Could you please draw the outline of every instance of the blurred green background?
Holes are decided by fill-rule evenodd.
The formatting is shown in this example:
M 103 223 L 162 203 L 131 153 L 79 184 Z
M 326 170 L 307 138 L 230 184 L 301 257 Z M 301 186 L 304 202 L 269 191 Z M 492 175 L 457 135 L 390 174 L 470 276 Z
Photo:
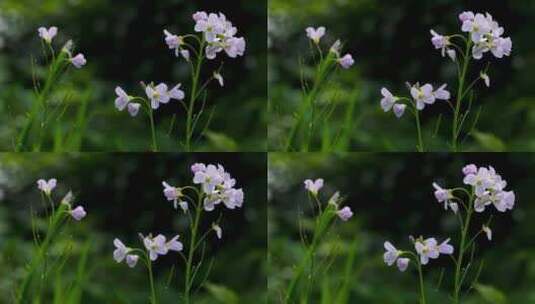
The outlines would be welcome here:
M 40 214 L 38 225 L 45 225 L 39 191 L 35 183 L 37 179 L 56 177 L 59 183 L 53 194 L 59 201 L 70 188 L 75 193 L 77 203 L 85 206 L 88 216 L 80 223 L 70 223 L 49 251 L 51 262 L 67 246 L 71 246 L 71 254 L 60 276 L 65 287 L 72 283 L 77 274 L 77 266 L 85 245 L 90 246 L 82 293 L 81 303 L 148 303 L 149 293 L 148 277 L 141 261 L 134 270 L 123 264 L 117 264 L 113 259 L 113 238 L 118 237 L 128 246 L 142 246 L 137 234 L 160 233 L 169 236 L 179 233 L 183 242 L 186 238 L 187 217 L 175 210 L 163 195 L 161 181 L 165 180 L 174 186 L 192 184 L 190 165 L 196 162 L 221 163 L 237 181 L 237 186 L 243 188 L 245 195 L 244 205 L 241 209 L 229 210 L 220 206 L 213 212 L 205 214 L 200 226 L 203 232 L 210 228 L 212 222 L 222 215 L 223 240 L 209 236 L 205 262 L 215 257 L 215 263 L 207 285 L 194 297 L 195 303 L 223 303 L 227 304 L 265 302 L 266 294 L 266 190 L 266 155 L 259 153 L 237 154 L 92 154 L 0 154 L 0 155 L 0 303 L 12 303 L 11 297 L 24 271 L 24 264 L 29 261 L 32 247 L 31 210 Z M 171 253 L 153 262 L 160 303 L 178 303 L 183 285 L 182 276 L 184 265 L 178 254 Z M 53 277 L 45 283 L 45 290 L 50 297 L 46 303 L 52 303 L 53 295 L 58 296 L 58 290 L 52 290 L 57 284 Z
M 222 74 L 225 79 L 225 87 L 221 88 L 214 82 L 208 87 L 207 110 L 217 107 L 211 125 L 194 149 L 198 151 L 264 151 L 266 144 L 266 34 L 266 2 L 245 0 L 216 1 L 160 0 L 156 1 L 136 0 L 1 0 L 0 5 L 0 119 L 4 122 L 0 128 L 0 150 L 13 150 L 13 142 L 24 121 L 25 114 L 34 100 L 33 95 L 31 56 L 40 60 L 42 55 L 37 30 L 40 26 L 58 26 L 59 33 L 54 42 L 58 49 L 68 39 L 73 39 L 78 50 L 86 55 L 89 64 L 81 70 L 70 71 L 54 97 L 59 100 L 68 95 L 71 106 L 66 114 L 65 130 L 72 130 L 75 113 L 80 105 L 87 104 L 87 119 L 81 127 L 83 134 L 81 151 L 149 151 L 150 131 L 148 121 L 143 115 L 133 119 L 125 112 L 118 112 L 114 106 L 115 95 L 114 88 L 119 85 L 132 95 L 144 95 L 139 82 L 165 82 L 169 85 L 181 82 L 186 93 L 191 86 L 189 65 L 181 59 L 177 59 L 164 42 L 163 28 L 180 35 L 193 32 L 194 22 L 190 16 L 196 11 L 223 12 L 238 29 L 238 36 L 244 36 L 247 44 L 246 55 L 235 60 L 221 55 L 203 70 L 201 79 L 205 79 L 224 62 Z M 185 112 L 177 101 L 157 110 L 156 118 L 162 151 L 179 151 L 177 136 L 184 133 Z M 172 138 L 166 136 L 174 113 L 177 113 L 175 131 Z M 36 66 L 36 75 L 44 74 L 42 66 Z
M 499 213 L 492 206 L 481 216 L 474 216 L 472 231 L 476 232 L 491 214 L 495 215 L 491 224 L 494 235 L 491 243 L 481 236 L 477 241 L 476 262 L 484 261 L 484 267 L 479 280 L 485 290 L 481 294 L 473 289 L 462 303 L 479 304 L 513 303 L 524 304 L 535 303 L 535 223 L 534 181 L 535 156 L 530 154 L 469 153 L 465 154 L 388 154 L 351 153 L 329 155 L 320 153 L 296 154 L 271 153 L 269 157 L 268 181 L 269 295 L 272 303 L 279 303 L 280 293 L 287 285 L 295 265 L 303 258 L 304 251 L 301 245 L 299 233 L 299 218 L 306 233 L 312 217 L 303 182 L 307 178 L 325 178 L 325 185 L 320 194 L 324 202 L 338 189 L 346 199 L 343 204 L 351 207 L 355 215 L 347 222 L 338 222 L 329 238 L 325 240 L 318 250 L 318 260 L 324 260 L 333 248 L 337 248 L 332 255 L 333 263 L 329 270 L 323 272 L 312 282 L 311 303 L 338 303 L 331 300 L 319 302 L 326 294 L 335 295 L 345 277 L 349 274 L 350 288 L 348 301 L 339 303 L 373 303 L 384 304 L 418 303 L 418 274 L 412 263 L 406 273 L 399 272 L 395 266 L 389 268 L 383 261 L 383 243 L 388 239 L 400 250 L 412 249 L 408 235 L 434 237 L 441 240 L 451 237 L 453 244 L 458 244 L 459 233 L 456 219 L 451 212 L 446 212 L 434 197 L 432 183 L 437 182 L 445 187 L 463 186 L 461 169 L 465 164 L 474 163 L 479 166 L 492 165 L 508 183 L 508 189 L 516 191 L 516 206 L 511 212 Z M 450 303 L 448 296 L 451 291 L 453 262 L 446 256 L 429 263 L 424 269 L 428 303 Z M 348 273 L 346 268 L 347 258 L 356 251 L 355 262 Z M 437 289 L 438 279 L 443 268 L 446 268 L 441 286 Z
M 454 63 L 441 57 L 439 51 L 434 50 L 429 32 L 431 28 L 442 34 L 460 33 L 459 13 L 463 11 L 488 12 L 505 28 L 505 36 L 510 36 L 513 42 L 513 50 L 510 57 L 498 60 L 490 54 L 474 66 L 470 80 L 478 75 L 485 62 L 490 61 L 491 88 L 477 84 L 475 110 L 482 106 L 482 111 L 475 132 L 463 142 L 463 151 L 530 151 L 535 149 L 535 139 L 532 135 L 535 125 L 535 88 L 531 74 L 535 66 L 535 43 L 532 38 L 535 25 L 535 0 L 512 1 L 410 0 L 405 1 L 387 0 L 271 0 L 269 4 L 268 22 L 269 86 L 270 93 L 269 110 L 270 114 L 268 143 L 270 150 L 278 150 L 292 122 L 292 115 L 300 101 L 299 58 L 309 56 L 310 52 L 304 29 L 309 26 L 325 26 L 328 31 L 321 44 L 326 48 L 338 38 L 345 42 L 344 51 L 352 54 L 357 64 L 349 70 L 341 71 L 319 101 L 323 105 L 330 99 L 338 106 L 332 117 L 332 138 L 349 120 L 351 139 L 339 150 L 368 151 L 416 151 L 416 132 L 414 120 L 409 114 L 399 120 L 391 113 L 384 113 L 380 107 L 380 88 L 386 86 L 395 94 L 409 96 L 404 82 L 429 82 L 436 85 L 448 82 L 450 91 L 456 89 L 456 69 Z M 438 102 L 422 111 L 425 143 L 430 150 L 447 150 L 451 132 L 451 111 L 446 103 Z M 433 137 L 440 112 L 444 115 L 439 133 Z M 304 69 L 305 77 L 312 75 L 312 69 Z

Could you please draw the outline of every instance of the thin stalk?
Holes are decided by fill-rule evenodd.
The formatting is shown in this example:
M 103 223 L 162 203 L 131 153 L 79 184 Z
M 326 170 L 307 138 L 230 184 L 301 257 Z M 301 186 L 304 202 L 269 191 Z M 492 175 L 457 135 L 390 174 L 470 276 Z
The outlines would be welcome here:
M 472 45 L 471 39 L 466 39 L 466 47 L 463 61 L 463 65 L 461 73 L 460 73 L 458 90 L 457 94 L 457 98 L 455 108 L 452 129 L 452 145 L 453 151 L 457 151 L 458 147 L 457 146 L 457 141 L 460 130 L 458 130 L 459 126 L 459 121 L 458 123 L 460 112 L 460 107 L 463 97 L 463 93 L 465 80 L 468 67 L 471 58 L 469 55 L 470 49 Z
M 201 196 L 199 196 L 199 201 L 196 207 L 196 212 L 194 221 L 192 225 L 192 230 L 191 234 L 189 250 L 188 255 L 186 266 L 185 282 L 184 291 L 184 304 L 191 304 L 191 297 L 190 293 L 192 285 L 192 276 L 191 272 L 192 268 L 193 260 L 196 244 L 196 240 L 198 227 L 200 220 L 202 211 Z
M 459 248 L 459 252 L 456 265 L 454 287 L 454 292 L 453 294 L 454 304 L 458 304 L 460 299 L 461 283 L 461 275 L 463 258 L 465 253 L 467 236 L 470 225 L 470 222 L 473 211 L 473 194 L 471 194 L 468 208 L 465 221 L 464 220 L 464 225 L 461 229 L 461 242 Z
M 417 151 L 420 152 L 424 152 L 425 150 L 422 138 L 421 129 L 421 127 L 419 115 L 419 110 L 415 108 L 415 113 L 417 132 L 418 138 L 418 142 Z
M 425 292 L 424 285 L 423 277 L 422 268 L 421 264 L 419 260 L 417 260 L 419 277 L 420 291 L 420 303 L 422 304 L 426 304 Z
M 28 272 L 19 288 L 16 303 L 21 304 L 30 302 L 27 298 L 29 294 L 29 288 L 33 278 L 35 272 L 41 263 L 47 252 L 50 244 L 66 214 L 65 211 L 67 207 L 61 204 L 53 217 L 45 238 L 41 244 L 37 249 L 37 253 L 32 259 L 28 268 Z
M 158 148 L 157 144 L 155 128 L 154 117 L 152 108 L 149 108 L 148 110 L 148 114 L 150 122 L 151 127 L 152 145 L 152 151 L 154 152 L 158 152 Z
M 192 124 L 193 114 L 195 102 L 198 95 L 198 91 L 197 93 L 201 67 L 204 59 L 203 50 L 206 43 L 204 36 L 201 42 L 200 41 L 200 46 L 198 54 L 196 58 L 196 64 L 192 72 L 192 85 L 190 99 L 187 111 L 186 130 L 186 138 L 185 147 L 187 152 L 191 151 L 191 140 L 193 135 Z
M 145 256 L 147 268 L 149 276 L 149 279 L 151 291 L 151 304 L 157 304 L 157 299 L 155 289 L 153 274 L 152 269 L 152 263 L 150 259 L 146 253 L 145 252 Z

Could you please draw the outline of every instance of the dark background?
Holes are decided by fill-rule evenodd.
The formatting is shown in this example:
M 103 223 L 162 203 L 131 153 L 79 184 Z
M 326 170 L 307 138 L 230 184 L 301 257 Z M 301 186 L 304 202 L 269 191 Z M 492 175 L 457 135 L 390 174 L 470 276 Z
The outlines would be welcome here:
M 269 6 L 269 56 L 270 112 L 269 147 L 276 150 L 291 122 L 290 115 L 296 109 L 300 99 L 299 69 L 298 58 L 309 56 L 310 52 L 304 29 L 308 26 L 326 26 L 327 32 L 321 44 L 326 48 L 339 37 L 344 43 L 344 52 L 352 53 L 356 63 L 354 67 L 340 72 L 334 79 L 335 84 L 324 95 L 337 93 L 340 97 L 334 101 L 338 108 L 331 119 L 333 128 L 339 130 L 352 103 L 355 107 L 352 122 L 349 145 L 344 149 L 371 151 L 414 151 L 416 144 L 416 130 L 413 116 L 406 115 L 398 121 L 391 112 L 384 114 L 379 104 L 381 98 L 380 89 L 387 86 L 394 95 L 410 96 L 404 82 L 431 82 L 434 86 L 447 82 L 450 92 L 456 92 L 456 66 L 447 58 L 442 58 L 439 50 L 435 50 L 431 42 L 430 28 L 442 34 L 460 33 L 461 26 L 458 16 L 462 11 L 489 12 L 505 29 L 505 36 L 510 36 L 513 42 L 512 56 L 498 60 L 488 53 L 475 65 L 471 65 L 470 83 L 487 61 L 492 62 L 489 72 L 492 87 L 487 88 L 481 83 L 475 86 L 476 94 L 474 111 L 483 106 L 477 129 L 479 133 L 466 139 L 462 150 L 475 151 L 531 151 L 535 147 L 532 132 L 535 126 L 534 113 L 535 90 L 531 74 L 535 66 L 535 45 L 532 38 L 535 25 L 535 2 L 530 0 L 510 1 L 409 0 L 405 1 L 383 0 L 336 1 L 272 0 Z M 443 151 L 447 149 L 451 134 L 451 111 L 446 103 L 437 102 L 422 112 L 424 139 L 429 149 Z M 438 136 L 432 138 L 440 112 L 444 115 Z
M 321 153 L 295 154 L 272 153 L 269 157 L 268 197 L 269 201 L 269 254 L 271 263 L 269 295 L 271 299 L 277 299 L 280 289 L 286 287 L 293 268 L 304 256 L 300 242 L 298 221 L 300 217 L 306 232 L 312 217 L 303 184 L 304 179 L 324 177 L 325 183 L 320 195 L 324 203 L 338 189 L 346 199 L 343 204 L 351 207 L 355 215 L 348 222 L 335 225 L 332 233 L 318 249 L 318 261 L 326 257 L 330 249 L 337 246 L 333 265 L 313 282 L 314 287 L 310 299 L 320 300 L 326 289 L 335 294 L 343 279 L 346 260 L 353 250 L 357 250 L 355 267 L 351 270 L 349 303 L 418 303 L 418 276 L 413 263 L 405 274 L 392 267 L 386 266 L 383 261 L 383 242 L 389 240 L 400 250 L 413 249 L 408 236 L 436 237 L 440 241 L 450 238 L 458 250 L 458 223 L 451 212 L 446 212 L 434 197 L 432 183 L 436 182 L 445 187 L 451 188 L 463 186 L 461 169 L 465 164 L 474 163 L 479 166 L 493 166 L 508 183 L 507 189 L 516 191 L 516 202 L 514 210 L 499 214 L 493 206 L 473 218 L 472 233 L 477 232 L 490 215 L 494 215 L 491 225 L 493 239 L 491 243 L 482 236 L 477 240 L 476 263 L 484 259 L 484 266 L 479 282 L 496 290 L 504 296 L 506 301 L 488 300 L 473 289 L 462 303 L 535 303 L 533 287 L 535 280 L 535 230 L 533 220 L 535 209 L 532 173 L 535 168 L 535 158 L 530 154 L 517 153 L 513 154 L 449 154 L 433 153 L 429 154 L 359 153 L 330 155 Z M 451 290 L 453 264 L 449 258 L 442 257 L 429 263 L 424 269 L 428 299 L 429 303 L 448 303 Z M 440 290 L 435 289 L 442 268 L 446 269 Z M 354 241 L 357 249 L 351 247 Z
M 266 156 L 260 153 L 238 154 L 230 153 L 208 154 L 48 154 L 0 154 L 0 189 L 1 193 L 0 218 L 0 303 L 10 303 L 10 294 L 23 273 L 23 267 L 31 256 L 32 242 L 30 210 L 41 212 L 41 224 L 45 224 L 38 190 L 35 183 L 37 179 L 56 177 L 59 183 L 53 194 L 59 201 L 70 188 L 76 194 L 76 203 L 84 206 L 89 215 L 80 223 L 71 223 L 49 250 L 52 258 L 68 239 L 74 243 L 73 255 L 60 275 L 66 283 L 72 280 L 76 272 L 76 265 L 82 245 L 87 241 L 91 242 L 87 280 L 83 285 L 82 303 L 147 303 L 149 295 L 148 277 L 141 261 L 135 269 L 130 269 L 124 264 L 117 264 L 113 259 L 113 238 L 118 237 L 128 246 L 139 248 L 143 246 L 136 234 L 161 233 L 168 237 L 180 234 L 182 241 L 188 240 L 186 216 L 180 211 L 174 211 L 172 204 L 165 199 L 161 182 L 165 180 L 172 185 L 183 186 L 192 184 L 190 165 L 196 162 L 221 163 L 237 181 L 237 186 L 243 188 L 245 195 L 244 205 L 241 209 L 231 210 L 219 206 L 212 213 L 205 213 L 200 230 L 204 233 L 221 214 L 222 218 L 223 239 L 219 242 L 212 233 L 208 238 L 206 262 L 215 257 L 215 262 L 212 273 L 208 281 L 215 288 L 203 288 L 195 298 L 197 303 L 247 303 L 265 298 L 266 286 L 266 186 Z M 184 265 L 178 254 L 170 253 L 153 263 L 161 303 L 176 303 L 182 290 Z M 175 264 L 175 277 L 168 288 L 166 283 Z M 51 281 L 47 288 L 55 286 Z
M 32 89 L 30 56 L 38 57 L 42 53 L 37 32 L 38 27 L 56 25 L 60 32 L 53 43 L 59 47 L 69 38 L 73 39 L 78 49 L 86 55 L 89 64 L 81 70 L 71 71 L 62 83 L 60 93 L 72 93 L 71 103 L 76 104 L 89 97 L 89 123 L 84 132 L 82 149 L 90 151 L 147 151 L 150 143 L 150 131 L 147 119 L 142 116 L 132 119 L 127 113 L 117 111 L 114 106 L 114 87 L 120 85 L 131 95 L 144 95 L 144 90 L 138 85 L 140 81 L 166 82 L 169 86 L 181 82 L 187 95 L 191 87 L 189 65 L 182 59 L 177 59 L 164 42 L 163 28 L 179 35 L 193 32 L 194 22 L 191 16 L 195 11 L 223 12 L 238 29 L 238 36 L 244 36 L 247 44 L 245 56 L 233 60 L 222 54 L 202 71 L 202 79 L 206 79 L 224 61 L 222 74 L 225 79 L 225 87 L 221 88 L 214 82 L 208 88 L 207 106 L 218 106 L 208 135 L 198 142 L 197 150 L 240 151 L 265 151 L 266 117 L 266 3 L 262 1 L 233 0 L 229 1 L 145 0 L 122 1 L 102 0 L 80 0 L 76 1 L 58 0 L 6 0 L 0 3 L 0 19 L 6 26 L 0 33 L 3 45 L 0 49 L 0 116 L 5 123 L 0 129 L 0 148 L 10 150 L 15 128 L 22 124 L 23 115 L 32 101 Z M 159 109 L 156 116 L 163 150 L 178 150 L 176 129 L 172 139 L 166 139 L 164 134 L 169 127 L 172 114 L 176 113 L 180 134 L 184 133 L 185 114 L 183 109 L 176 101 Z

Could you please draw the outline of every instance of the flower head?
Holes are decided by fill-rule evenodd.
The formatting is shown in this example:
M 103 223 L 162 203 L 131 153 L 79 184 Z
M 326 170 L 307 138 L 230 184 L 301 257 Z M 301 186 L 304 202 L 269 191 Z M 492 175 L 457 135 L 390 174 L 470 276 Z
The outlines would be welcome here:
M 204 202 L 204 208 L 206 211 L 210 211 L 214 210 L 216 205 L 222 203 L 229 209 L 239 208 L 243 205 L 244 197 L 243 190 L 235 188 L 236 180 L 226 171 L 222 165 L 218 165 L 216 166 L 212 164 L 207 165 L 201 164 L 194 164 L 192 167 L 192 172 L 194 173 L 193 184 L 200 184 L 206 196 Z
M 179 252 L 183 250 L 183 245 L 179 240 L 178 242 L 179 235 L 176 235 L 176 236 L 166 243 L 165 245 L 169 251 L 174 251 Z
M 217 14 L 213 13 L 208 14 L 202 11 L 194 14 L 193 17 L 196 23 L 194 29 L 197 32 L 202 32 L 207 43 L 205 51 L 207 59 L 215 59 L 219 52 L 224 51 L 231 58 L 235 58 L 239 56 L 243 56 L 245 52 L 246 44 L 244 37 L 235 37 L 238 31 L 236 27 L 228 20 L 224 14 L 220 13 Z
M 390 111 L 396 102 L 399 98 L 391 94 L 391 93 L 387 88 L 383 87 L 381 90 L 381 93 L 383 97 L 381 100 L 380 104 L 382 109 L 386 112 Z
M 421 240 L 416 240 L 415 245 L 416 252 L 417 252 L 420 257 L 420 261 L 422 265 L 426 265 L 429 261 L 429 259 L 436 259 L 439 257 L 440 253 L 439 248 L 438 250 L 437 242 L 435 238 L 427 238 L 429 239 Z
M 137 255 L 132 255 L 130 254 L 126 256 L 126 261 L 127 265 L 131 268 L 134 268 L 136 265 L 139 259 L 139 256 Z
M 478 170 L 477 166 L 474 164 L 470 164 L 463 167 L 462 171 L 465 176 L 471 174 L 476 174 Z
M 410 91 L 411 95 L 416 103 L 416 107 L 419 111 L 424 109 L 426 104 L 432 104 L 436 101 L 436 97 L 433 91 L 433 86 L 430 84 L 426 84 L 422 86 L 418 85 L 420 84 L 416 84 L 411 87 Z
M 83 219 L 87 214 L 83 207 L 81 206 L 79 206 L 73 209 L 74 210 L 69 211 L 70 215 L 77 221 L 79 221 Z
M 312 40 L 315 44 L 319 44 L 320 40 L 325 34 L 325 27 L 321 26 L 316 29 L 312 27 L 307 27 L 306 29 L 307 37 Z
M 347 221 L 353 216 L 353 212 L 351 211 L 350 207 L 346 206 L 344 207 L 336 212 L 336 213 L 341 220 L 343 221 Z
M 410 262 L 410 259 L 408 258 L 398 258 L 396 264 L 399 270 L 402 272 L 406 271 Z
M 144 238 L 143 241 L 145 247 L 149 253 L 150 260 L 155 261 L 158 257 L 158 255 L 165 255 L 168 253 L 169 249 L 166 243 L 166 237 L 160 234 L 155 237 L 154 238 L 149 235 Z
M 165 29 L 164 28 L 165 41 L 168 46 L 168 48 L 175 51 L 175 55 L 177 58 L 180 54 L 181 55 L 187 60 L 189 60 L 189 51 L 182 48 L 184 44 L 184 39 L 182 36 L 178 36 L 171 33 Z M 182 54 L 182 52 L 186 52 L 186 54 Z
M 46 43 L 50 44 L 55 36 L 57 35 L 58 29 L 57 27 L 53 26 L 48 29 L 47 29 L 44 27 L 42 27 L 38 28 L 39 37 L 43 39 Z
M 113 255 L 113 256 L 117 263 L 119 263 L 123 261 L 128 253 L 131 249 L 127 247 L 117 238 L 115 238 L 113 242 L 114 245 L 116 249 L 114 250 Z
M 348 69 L 354 64 L 354 60 L 352 56 L 349 54 L 347 54 L 342 57 L 337 59 L 337 61 L 344 69 Z
M 433 45 L 434 45 L 435 49 L 440 49 L 442 57 L 445 57 L 447 54 L 454 62 L 456 59 L 456 53 L 454 49 L 450 48 L 451 44 L 448 36 L 444 36 L 437 33 L 433 30 L 431 28 L 430 32 L 432 36 L 431 40 Z
M 393 111 L 394 115 L 398 118 L 401 118 L 405 112 L 406 106 L 407 105 L 403 104 L 395 103 L 393 107 Z
M 54 178 L 52 178 L 47 181 L 43 179 L 40 179 L 37 181 L 38 189 L 45 193 L 46 195 L 50 195 L 52 191 L 56 186 L 57 184 L 57 180 Z
M 324 181 L 322 178 L 319 178 L 314 181 L 313 181 L 310 179 L 308 179 L 304 181 L 305 189 L 307 190 L 314 195 L 317 195 L 319 190 L 323 187 Z
M 82 54 L 80 53 L 75 56 L 71 58 L 70 57 L 70 61 L 73 65 L 74 66 L 79 69 L 83 67 L 87 62 L 85 56 Z

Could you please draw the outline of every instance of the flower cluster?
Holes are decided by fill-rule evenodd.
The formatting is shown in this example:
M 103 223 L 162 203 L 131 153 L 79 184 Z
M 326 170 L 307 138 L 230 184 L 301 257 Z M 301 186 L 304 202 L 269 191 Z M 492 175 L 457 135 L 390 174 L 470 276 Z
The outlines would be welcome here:
M 344 69 L 348 69 L 354 65 L 354 60 L 351 54 L 346 54 L 341 57 L 341 49 L 342 45 L 340 40 L 336 40 L 334 44 L 330 48 L 329 52 L 334 54 L 336 62 Z M 305 28 L 306 36 L 311 40 L 312 40 L 315 45 L 319 46 L 320 40 L 324 36 L 326 31 L 325 27 L 321 26 L 317 28 L 309 27 Z
M 203 203 L 204 209 L 206 211 L 213 211 L 216 205 L 222 203 L 229 209 L 239 208 L 243 205 L 244 195 L 242 188 L 235 189 L 236 181 L 229 173 L 225 171 L 224 167 L 220 164 L 216 165 L 210 164 L 206 165 L 202 163 L 197 163 L 191 166 L 191 169 L 194 175 L 192 183 L 201 185 L 202 190 L 206 196 Z
M 179 252 L 183 250 L 183 245 L 179 240 L 179 235 L 177 235 L 168 241 L 164 235 L 158 234 L 155 238 L 151 235 L 145 236 L 140 235 L 148 257 L 149 257 L 150 261 L 156 261 L 158 257 L 166 255 L 170 251 L 174 251 Z M 112 255 L 117 263 L 120 263 L 124 260 L 130 268 L 134 268 L 139 260 L 139 255 L 135 252 L 139 252 L 142 250 L 126 247 L 122 241 L 117 238 L 113 242 L 115 249 Z
M 439 259 L 440 254 L 447 255 L 452 255 L 454 251 L 454 247 L 449 244 L 450 239 L 447 239 L 439 244 L 435 238 L 425 238 L 421 237 L 417 239 L 410 237 L 411 241 L 413 242 L 416 255 L 419 257 L 419 263 L 422 265 L 427 265 L 430 259 Z M 384 246 L 385 252 L 383 256 L 384 261 L 389 267 L 396 263 L 399 270 L 403 272 L 407 269 L 410 262 L 410 258 L 405 257 L 413 254 L 412 252 L 399 250 L 393 245 L 389 241 L 385 241 Z
M 180 89 L 182 84 L 178 84 L 170 90 L 165 83 L 161 83 L 155 86 L 153 83 L 145 86 L 145 93 L 150 103 L 150 108 L 153 110 L 159 109 L 160 104 L 167 104 L 173 99 L 180 101 L 184 99 L 185 95 L 184 91 Z M 130 115 L 134 117 L 137 115 L 142 104 L 132 101 L 136 99 L 144 101 L 145 99 L 141 97 L 134 97 L 127 94 L 119 85 L 115 90 L 117 97 L 115 100 L 115 106 L 120 112 L 127 108 Z
M 207 13 L 203 11 L 194 13 L 193 18 L 196 23 L 194 28 L 195 32 L 203 33 L 203 39 L 206 41 L 207 45 L 205 49 L 206 57 L 209 59 L 215 59 L 218 53 L 224 51 L 231 58 L 235 58 L 239 56 L 243 56 L 246 47 L 246 43 L 244 37 L 235 37 L 238 31 L 229 20 L 228 21 L 225 15 L 221 13 Z
M 446 84 L 444 84 L 435 90 L 431 84 L 427 83 L 421 86 L 419 83 L 412 85 L 408 85 L 413 102 L 412 104 L 416 110 L 420 111 L 424 109 L 426 105 L 434 104 L 436 100 L 449 100 L 451 96 L 450 92 L 446 90 Z M 388 89 L 383 87 L 381 90 L 381 94 L 383 97 L 380 102 L 381 107 L 385 113 L 392 110 L 397 118 L 402 117 L 405 111 L 407 105 L 401 102 L 409 99 L 407 98 L 401 98 L 393 95 Z
M 481 59 L 485 53 L 490 51 L 496 58 L 502 58 L 510 55 L 512 48 L 512 40 L 508 37 L 501 37 L 504 33 L 504 28 L 497 23 L 489 13 L 484 14 L 478 13 L 474 14 L 472 11 L 460 13 L 459 18 L 462 23 L 461 30 L 470 34 L 470 38 L 474 45 L 472 49 L 472 55 L 474 59 Z
M 507 183 L 495 170 L 492 166 L 486 167 L 481 167 L 477 168 L 475 165 L 471 164 L 462 169 L 465 176 L 463 180 L 464 184 L 472 186 L 476 197 L 474 204 L 474 210 L 477 212 L 481 212 L 485 211 L 486 206 L 492 205 L 500 212 L 505 212 L 513 209 L 515 202 L 515 193 L 512 191 L 505 191 Z
M 334 206 L 336 211 L 336 215 L 343 221 L 347 221 L 353 216 L 353 212 L 349 206 L 342 207 L 341 209 L 339 205 L 342 201 L 340 197 L 339 192 L 337 192 L 329 199 L 328 204 Z M 324 185 L 324 181 L 321 177 L 315 180 L 307 179 L 304 182 L 305 189 L 309 192 L 316 198 L 317 198 L 319 191 Z
M 72 192 L 69 191 L 61 201 L 61 204 L 67 206 L 67 212 L 73 219 L 77 221 L 81 221 L 87 214 L 83 206 L 80 205 L 73 208 L 71 204 L 73 197 Z M 43 192 L 46 196 L 51 197 L 52 192 L 57 185 L 57 179 L 53 178 L 48 180 L 42 179 L 37 180 L 37 186 L 39 190 Z
M 68 55 L 68 61 L 75 67 L 79 69 L 86 65 L 87 61 L 85 57 L 82 53 L 78 53 L 77 55 L 73 56 L 71 48 L 72 48 L 72 43 L 70 40 L 63 49 L 62 47 L 62 51 Z M 49 45 L 51 45 L 54 38 L 58 32 L 58 27 L 53 26 L 49 28 L 42 27 L 38 28 L 39 37 Z

